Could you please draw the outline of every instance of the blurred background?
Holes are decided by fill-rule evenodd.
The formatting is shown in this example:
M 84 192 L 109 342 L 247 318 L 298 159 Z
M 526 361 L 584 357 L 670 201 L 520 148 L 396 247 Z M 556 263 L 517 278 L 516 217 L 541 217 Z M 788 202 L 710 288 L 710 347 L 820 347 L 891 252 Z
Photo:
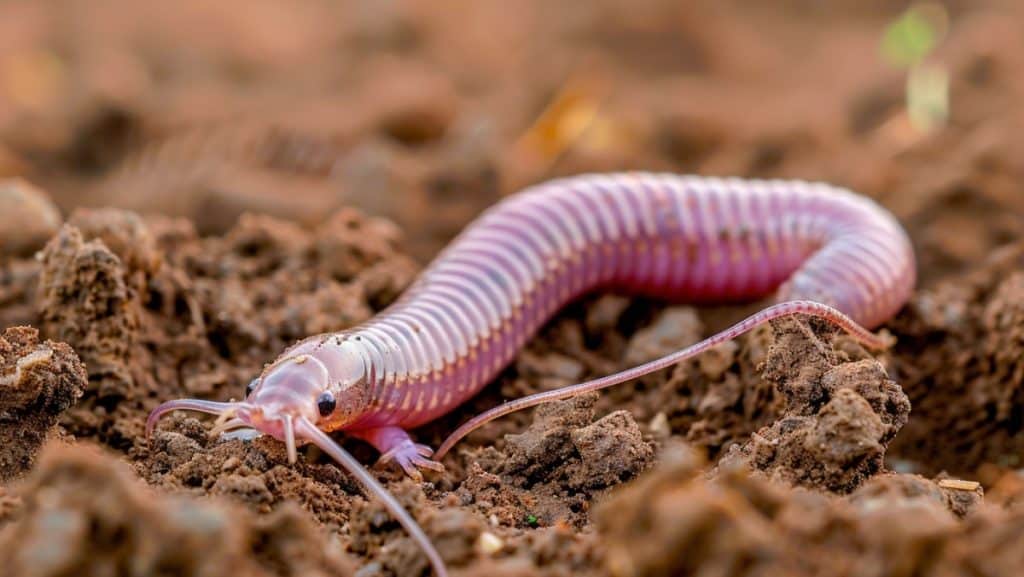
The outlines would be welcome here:
M 313 225 L 344 204 L 395 220 L 405 232 L 407 250 L 425 262 L 482 208 L 526 185 L 558 175 L 621 169 L 647 169 L 719 175 L 824 179 L 878 198 L 907 224 L 921 254 L 922 277 L 926 285 L 977 261 L 997 246 L 1020 236 L 1024 211 L 1021 107 L 1024 3 L 1011 0 L 917 3 L 884 0 L 672 1 L 505 2 L 476 0 L 394 1 L 185 0 L 161 4 L 118 0 L 5 1 L 0 6 L 0 176 L 22 176 L 48 193 L 65 214 L 78 206 L 117 206 L 190 218 L 204 235 L 224 232 L 244 212 L 261 212 Z

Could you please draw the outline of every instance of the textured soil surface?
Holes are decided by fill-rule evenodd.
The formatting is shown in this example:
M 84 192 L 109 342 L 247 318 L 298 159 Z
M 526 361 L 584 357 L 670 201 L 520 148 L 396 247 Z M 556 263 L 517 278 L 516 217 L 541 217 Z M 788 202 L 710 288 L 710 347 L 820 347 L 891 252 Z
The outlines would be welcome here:
M 667 2 L 389 2 L 187 1 L 157 9 L 124 0 L 0 4 L 0 568 L 13 577 L 180 575 L 419 577 L 430 573 L 425 557 L 386 511 L 325 456 L 305 448 L 294 466 L 275 439 L 210 438 L 212 419 L 175 413 L 146 442 L 145 417 L 160 402 L 175 398 L 238 399 L 254 376 L 287 345 L 310 334 L 352 327 L 386 307 L 473 215 L 523 186 L 562 174 L 627 169 L 828 180 L 874 197 L 904 222 L 918 252 L 920 284 L 911 301 L 884 329 L 897 338 L 893 349 L 872 355 L 825 323 L 786 320 L 760 329 L 694 360 L 614 389 L 512 415 L 469 435 L 421 484 L 382 464 L 372 470 L 417 518 L 456 575 L 983 577 L 1019 575 L 1024 567 L 1024 123 L 1024 38 L 1019 31 L 1024 5 L 1012 0 L 946 1 L 947 34 L 930 59 L 949 73 L 949 119 L 930 133 L 913 128 L 904 106 L 906 74 L 880 57 L 880 38 L 907 4 L 894 1 Z M 463 407 L 415 432 L 418 441 L 435 446 L 461 421 L 502 401 L 630 367 L 697 341 L 759 307 L 698 308 L 616 295 L 595 295 L 569 306 L 534 338 L 496 381 Z M 337 436 L 364 464 L 378 457 L 367 445 Z

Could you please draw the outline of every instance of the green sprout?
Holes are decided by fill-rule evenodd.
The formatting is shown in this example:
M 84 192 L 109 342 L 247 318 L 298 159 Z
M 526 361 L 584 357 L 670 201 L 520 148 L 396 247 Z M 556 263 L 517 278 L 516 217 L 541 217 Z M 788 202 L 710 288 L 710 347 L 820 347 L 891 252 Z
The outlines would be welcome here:
M 943 65 L 929 63 L 928 58 L 944 38 L 948 28 L 948 14 L 942 5 L 935 3 L 923 3 L 913 5 L 887 27 L 881 42 L 881 52 L 884 59 L 892 66 L 907 70 L 906 99 L 907 115 L 913 127 L 926 133 L 945 124 L 949 114 L 949 73 Z
M 528 514 L 526 517 L 526 523 L 531 527 L 537 527 L 538 525 L 538 519 L 536 516 L 532 514 Z

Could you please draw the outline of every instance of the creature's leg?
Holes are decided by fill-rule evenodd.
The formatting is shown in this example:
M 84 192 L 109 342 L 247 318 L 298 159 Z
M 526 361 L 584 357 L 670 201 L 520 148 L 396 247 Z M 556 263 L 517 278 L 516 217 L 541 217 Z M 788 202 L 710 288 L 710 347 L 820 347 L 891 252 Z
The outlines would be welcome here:
M 445 466 L 428 458 L 434 453 L 431 448 L 425 445 L 414 443 L 407 433 L 399 427 L 391 426 L 385 426 L 376 428 L 349 432 L 354 436 L 370 443 L 382 454 L 378 462 L 385 463 L 393 461 L 399 465 L 409 476 L 418 481 L 423 480 L 419 469 L 428 469 L 436 471 L 443 471 Z

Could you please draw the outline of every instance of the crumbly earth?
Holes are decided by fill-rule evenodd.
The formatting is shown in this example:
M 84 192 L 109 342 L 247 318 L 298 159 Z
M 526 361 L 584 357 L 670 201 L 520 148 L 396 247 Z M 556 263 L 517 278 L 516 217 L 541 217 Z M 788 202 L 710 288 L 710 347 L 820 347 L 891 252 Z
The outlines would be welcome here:
M 68 344 L 47 341 L 40 344 L 37 330 L 30 327 L 13 327 L 5 330 L 0 337 L 0 481 L 10 481 L 25 473 L 33 464 L 36 454 L 47 440 L 57 433 L 57 423 L 60 416 L 80 398 L 88 385 L 85 367 Z
M 236 506 L 208 503 L 179 496 L 154 499 L 152 490 L 133 476 L 130 468 L 85 442 L 74 446 L 53 447 L 41 457 L 39 465 L 21 489 L 23 501 L 15 515 L 0 530 L 0 555 L 6 574 L 45 577 L 57 575 L 178 575 L 191 577 L 226 574 L 262 577 L 292 573 L 320 577 L 354 574 L 353 565 L 299 509 L 290 503 L 260 517 Z
M 0 420 L 0 566 L 8 576 L 208 575 L 422 577 L 429 566 L 407 534 L 335 464 L 309 448 L 293 466 L 274 439 L 212 439 L 210 418 L 170 414 L 147 443 L 144 417 L 161 401 L 182 397 L 230 400 L 286 345 L 308 335 L 352 327 L 386 307 L 473 216 L 523 186 L 564 174 L 625 169 L 828 180 L 874 197 L 904 223 L 918 252 L 920 284 L 909 304 L 883 328 L 897 339 L 892 350 L 871 353 L 825 324 L 800 320 L 778 321 L 688 362 L 610 390 L 508 416 L 468 436 L 422 484 L 384 465 L 372 470 L 420 522 L 457 576 L 598 575 L 937 577 L 1018 575 L 1024 561 L 1024 166 L 1017 151 L 1024 147 L 1024 37 L 1018 33 L 1024 6 L 1014 0 L 945 1 L 946 35 L 929 61 L 948 72 L 950 115 L 932 133 L 914 129 L 905 107 L 906 73 L 880 57 L 879 42 L 906 2 L 786 0 L 766 5 L 735 0 L 558 3 L 443 0 L 439 3 L 263 0 L 184 1 L 159 14 L 128 0 L 0 4 Z M 760 307 L 760 303 L 709 309 L 605 293 L 567 306 L 477 398 L 414 434 L 433 447 L 469 416 L 508 399 L 614 372 L 693 343 Z M 367 445 L 337 437 L 368 466 L 378 457 Z

